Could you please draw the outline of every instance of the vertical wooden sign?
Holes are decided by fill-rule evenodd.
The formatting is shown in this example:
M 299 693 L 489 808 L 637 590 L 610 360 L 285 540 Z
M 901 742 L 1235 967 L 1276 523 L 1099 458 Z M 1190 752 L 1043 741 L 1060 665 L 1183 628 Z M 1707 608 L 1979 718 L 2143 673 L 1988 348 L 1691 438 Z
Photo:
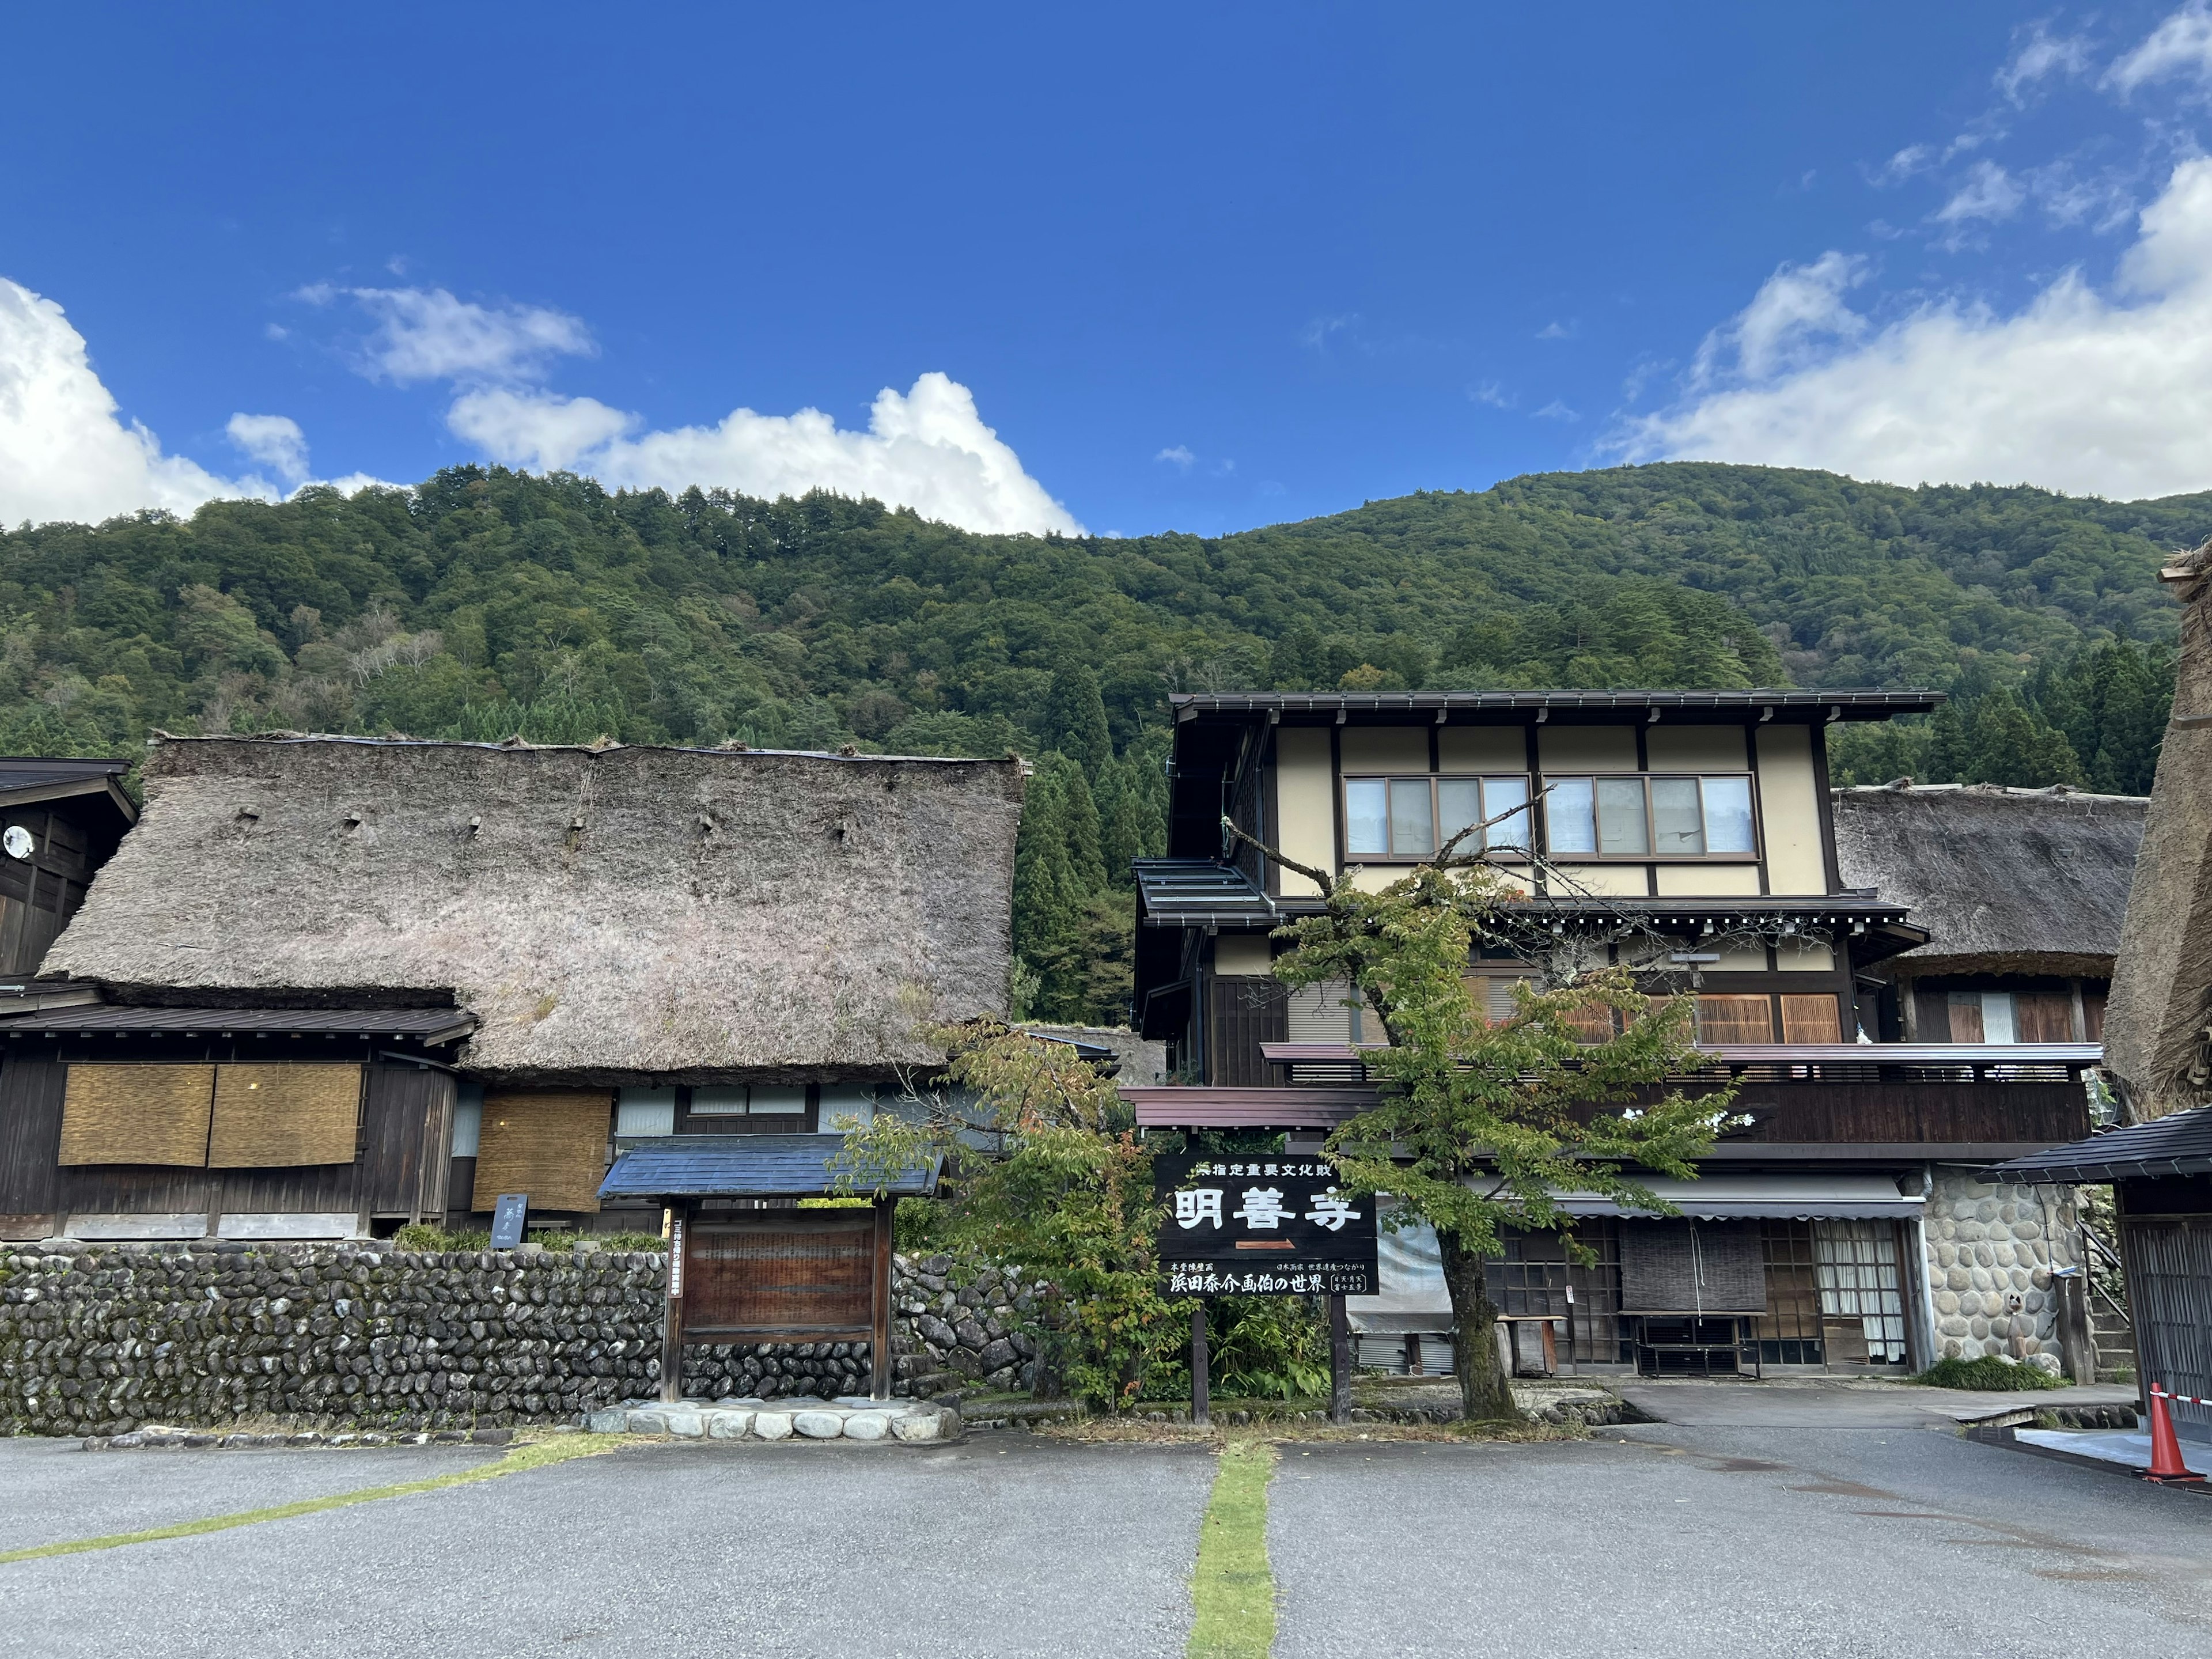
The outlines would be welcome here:
M 675 1404 L 682 1400 L 683 1296 L 686 1223 L 686 1216 L 673 1206 L 664 1209 L 664 1236 L 669 1242 L 665 1315 L 660 1361 L 660 1399 L 664 1403 Z

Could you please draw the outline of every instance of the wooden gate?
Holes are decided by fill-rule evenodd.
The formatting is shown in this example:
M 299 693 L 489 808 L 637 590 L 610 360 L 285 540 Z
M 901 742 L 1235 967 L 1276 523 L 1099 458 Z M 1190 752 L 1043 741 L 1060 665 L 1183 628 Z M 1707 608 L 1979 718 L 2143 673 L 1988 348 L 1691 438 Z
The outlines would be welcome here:
M 865 1342 L 872 1346 L 874 1395 L 885 1398 L 890 1376 L 890 1324 L 891 1267 L 890 1206 L 879 1203 L 871 1208 L 769 1212 L 737 1215 L 693 1212 L 684 1224 L 682 1271 L 672 1301 L 683 1341 L 690 1343 Z
M 2138 1388 L 2156 1384 L 2173 1394 L 2198 1398 L 2212 1396 L 2212 1215 L 2124 1215 L 2120 1228 L 2126 1279 L 2141 1366 Z M 2212 1438 L 2212 1413 L 2202 1407 L 2177 1405 L 2171 1408 L 2179 1432 L 2198 1442 Z

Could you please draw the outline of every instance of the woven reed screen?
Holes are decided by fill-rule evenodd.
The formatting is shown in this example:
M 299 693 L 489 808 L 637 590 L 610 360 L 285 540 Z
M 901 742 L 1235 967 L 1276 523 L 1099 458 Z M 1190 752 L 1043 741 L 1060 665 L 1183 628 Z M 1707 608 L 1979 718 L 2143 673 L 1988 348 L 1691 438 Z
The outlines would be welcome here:
M 1780 998 L 1784 1044 L 1837 1043 L 1843 1041 L 1838 999 L 1831 994 L 1784 994 Z
M 1700 1042 L 1717 1044 L 1765 1044 L 1775 1042 L 1772 1006 L 1766 995 L 1735 994 L 1701 994 L 1697 998 L 1696 1014 L 1697 1039 Z
M 206 1164 L 215 1068 L 208 1065 L 107 1064 L 70 1066 L 66 1081 L 58 1163 L 63 1165 L 156 1164 L 200 1167 Z
M 613 1098 L 611 1092 L 544 1092 L 488 1094 L 484 1099 L 471 1208 L 488 1212 L 502 1192 L 527 1194 L 532 1209 L 595 1212 L 600 1208 L 597 1191 L 605 1174 Z
M 359 1065 L 269 1063 L 221 1066 L 217 1068 L 207 1163 L 216 1168 L 282 1167 L 352 1163 L 356 1159 L 364 1069 Z

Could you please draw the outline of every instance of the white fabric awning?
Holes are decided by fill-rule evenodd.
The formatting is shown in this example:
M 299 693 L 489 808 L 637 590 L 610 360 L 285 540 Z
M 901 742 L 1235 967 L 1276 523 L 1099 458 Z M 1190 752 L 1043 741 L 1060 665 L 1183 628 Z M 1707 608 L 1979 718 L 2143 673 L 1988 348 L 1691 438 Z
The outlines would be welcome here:
M 1839 1219 L 1911 1218 L 1923 1213 L 1923 1200 L 1901 1194 L 1893 1179 L 1881 1175 L 1715 1176 L 1692 1181 L 1653 1177 L 1640 1183 L 1685 1217 L 1703 1219 L 1745 1218 Z M 1572 1216 L 1657 1215 L 1661 1212 L 1628 1208 L 1597 1194 L 1570 1193 L 1561 1195 L 1559 1207 Z

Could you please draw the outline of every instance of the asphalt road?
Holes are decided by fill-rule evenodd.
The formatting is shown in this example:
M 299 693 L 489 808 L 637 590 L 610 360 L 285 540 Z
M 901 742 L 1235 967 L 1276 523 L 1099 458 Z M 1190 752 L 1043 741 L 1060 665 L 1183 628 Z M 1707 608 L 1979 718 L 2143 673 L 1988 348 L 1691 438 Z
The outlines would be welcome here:
M 1200 1448 L 1064 1444 L 1005 1433 L 941 1449 L 647 1443 L 495 1480 L 175 1540 L 0 1565 L 0 1655 L 234 1659 L 235 1656 L 1179 1656 L 1188 1628 L 1188 1579 L 1214 1460 Z M 1278 1656 L 1431 1655 L 1869 1656 L 1953 1650 L 1987 1656 L 2212 1655 L 2212 1501 L 1917 1428 L 1800 1430 L 1648 1425 L 1583 1442 L 1498 1446 L 1375 1442 L 1285 1447 L 1272 1495 L 1269 1541 L 1280 1597 Z M 487 1456 L 474 1448 L 87 1455 L 58 1443 L 0 1441 L 0 1547 L 102 1534 L 437 1474 Z

